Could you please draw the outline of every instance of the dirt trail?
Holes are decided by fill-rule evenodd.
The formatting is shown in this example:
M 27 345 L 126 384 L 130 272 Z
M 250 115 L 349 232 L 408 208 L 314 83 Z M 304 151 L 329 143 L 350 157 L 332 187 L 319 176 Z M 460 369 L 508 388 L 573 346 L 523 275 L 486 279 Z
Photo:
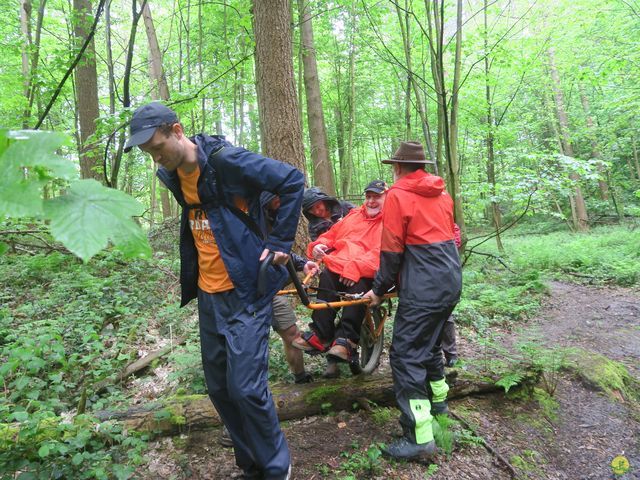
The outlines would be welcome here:
M 496 395 L 468 398 L 452 403 L 451 409 L 471 424 L 477 432 L 498 454 L 490 453 L 485 447 L 468 442 L 460 442 L 449 457 L 439 456 L 429 472 L 424 466 L 378 460 L 374 462 L 377 469 L 372 472 L 366 470 L 366 450 L 373 442 L 389 442 L 397 429 L 396 421 L 377 422 L 367 412 L 335 414 L 286 423 L 283 427 L 291 449 L 296 480 L 327 479 L 473 479 L 640 479 L 640 413 L 628 402 L 614 399 L 584 384 L 572 373 L 566 372 L 561 375 L 553 398 L 526 399 Z M 549 347 L 577 347 L 604 355 L 625 365 L 637 380 L 640 374 L 640 293 L 629 289 L 588 287 L 554 282 L 550 286 L 551 294 L 536 319 L 525 325 L 524 331 L 507 334 L 509 344 L 535 331 Z M 147 479 L 224 479 L 233 478 L 238 472 L 234 465 L 232 450 L 219 447 L 218 442 L 219 430 L 211 430 L 177 438 L 166 438 L 154 443 L 150 454 L 151 464 L 139 477 Z M 617 455 L 623 455 L 632 466 L 624 475 L 614 476 L 610 463 Z M 461 353 L 467 358 L 477 358 L 481 355 L 475 345 L 461 339 Z M 516 470 L 515 477 L 497 457 L 507 460 Z

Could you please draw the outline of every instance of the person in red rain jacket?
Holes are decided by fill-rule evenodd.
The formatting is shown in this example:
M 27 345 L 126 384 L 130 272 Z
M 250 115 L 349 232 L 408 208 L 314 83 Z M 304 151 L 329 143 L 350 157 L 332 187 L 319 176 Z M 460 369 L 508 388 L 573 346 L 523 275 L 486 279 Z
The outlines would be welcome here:
M 448 387 L 445 381 L 443 359 L 440 341 L 444 324 L 460 298 L 462 280 L 460 261 L 454 239 L 453 201 L 447 193 L 442 178 L 427 173 L 424 168 L 427 161 L 421 144 L 414 142 L 403 142 L 392 158 L 383 162 L 393 164 L 395 183 L 388 192 L 384 211 L 380 266 L 371 290 L 365 294 L 374 306 L 380 303 L 382 297 L 393 285 L 397 285 L 399 302 L 395 318 L 390 357 L 396 399 L 401 412 L 400 421 L 404 435 L 383 449 L 384 454 L 397 459 L 429 461 L 436 451 L 432 427 L 433 415 L 447 412 L 446 398 Z
M 327 302 L 339 300 L 335 292 L 360 293 L 370 289 L 379 264 L 382 225 L 381 221 L 387 186 L 383 180 L 373 180 L 365 189 L 366 201 L 361 207 L 352 209 L 349 214 L 307 246 L 307 255 L 317 260 L 322 260 L 326 267 L 321 274 L 318 289 L 318 300 Z M 333 378 L 339 374 L 337 362 L 357 363 L 357 346 L 359 342 L 361 325 L 366 311 L 366 305 L 355 305 L 343 308 L 341 321 L 336 328 L 334 322 L 337 313 L 336 309 L 314 310 L 310 330 L 294 341 L 291 345 L 310 354 L 327 353 L 329 362 L 324 377 Z

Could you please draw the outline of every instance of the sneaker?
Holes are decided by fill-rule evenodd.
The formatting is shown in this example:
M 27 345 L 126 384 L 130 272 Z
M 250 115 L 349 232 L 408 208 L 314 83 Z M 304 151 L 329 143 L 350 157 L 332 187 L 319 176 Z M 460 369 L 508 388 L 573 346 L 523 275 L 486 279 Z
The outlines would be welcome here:
M 223 446 L 221 447 L 229 448 L 233 447 L 233 441 L 228 430 L 226 426 L 223 426 L 221 434 L 218 440 L 219 445 Z
M 303 384 L 310 383 L 314 380 L 311 374 L 305 371 L 302 371 L 304 372 L 298 374 L 294 374 L 295 380 L 295 384 Z
M 404 437 L 394 441 L 389 445 L 383 448 L 382 449 L 382 453 L 397 460 L 403 460 L 414 461 L 422 463 L 430 463 L 437 451 L 435 443 L 433 440 L 424 444 L 417 444 Z
M 292 346 L 309 354 L 314 355 L 326 352 L 329 345 L 329 343 L 323 343 L 320 339 L 315 333 L 311 331 L 306 331 L 302 335 L 291 342 Z
M 448 404 L 446 400 L 445 401 L 439 402 L 435 402 L 431 404 L 431 410 L 430 412 L 432 416 L 441 415 L 449 415 Z
M 332 359 L 339 362 L 346 362 L 351 363 L 353 360 L 358 358 L 357 353 L 357 344 L 345 338 L 337 338 L 333 343 L 331 347 L 327 352 L 327 356 Z

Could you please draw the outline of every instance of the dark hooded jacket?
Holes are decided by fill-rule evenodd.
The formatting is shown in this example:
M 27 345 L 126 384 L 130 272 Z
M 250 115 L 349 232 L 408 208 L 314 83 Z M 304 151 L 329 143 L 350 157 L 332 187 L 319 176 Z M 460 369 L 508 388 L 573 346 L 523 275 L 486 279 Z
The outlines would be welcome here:
M 453 199 L 446 193 L 444 182 L 440 177 L 431 175 L 421 169 L 400 179 L 388 191 L 384 206 L 380 266 L 373 285 L 373 292 L 380 296 L 387 292 L 391 286 L 397 285 L 400 301 L 434 311 L 454 305 L 459 301 L 462 285 L 461 266 L 454 238 Z
M 294 241 L 302 200 L 304 177 L 300 171 L 289 165 L 231 145 L 223 136 L 209 136 L 200 134 L 190 139 L 197 145 L 200 174 L 197 186 L 201 207 L 205 210 L 224 264 L 238 295 L 250 312 L 269 302 L 288 276 L 285 267 L 270 265 L 268 283 L 270 289 L 258 298 L 257 291 L 258 273 L 260 265 L 259 257 L 263 249 L 288 253 Z M 198 266 L 198 254 L 188 221 L 190 205 L 185 202 L 177 172 L 159 168 L 157 175 L 172 193 L 182 208 L 180 239 L 182 306 L 197 296 Z M 266 231 L 265 219 L 260 203 L 260 193 L 266 190 L 280 195 L 281 205 L 268 235 L 259 236 L 226 205 L 234 205 L 235 198 L 240 197 L 247 202 L 248 214 L 262 231 Z M 220 169 L 216 176 L 214 164 Z M 218 177 L 222 185 L 217 184 Z
M 268 209 L 268 205 L 271 200 L 277 196 L 270 192 L 266 191 L 261 193 L 260 198 L 260 204 L 265 216 L 266 226 L 266 231 L 269 232 L 275 220 L 277 212 Z M 295 253 L 291 252 L 291 258 L 295 267 L 296 271 L 302 271 L 308 260 Z
M 356 207 L 352 203 L 334 198 L 321 191 L 319 187 L 312 187 L 304 190 L 303 203 L 302 207 L 304 216 L 308 219 L 309 223 L 308 228 L 311 241 L 315 241 L 319 236 L 328 230 L 333 225 L 347 215 L 352 208 Z M 310 213 L 309 209 L 318 201 L 324 201 L 331 213 L 330 220 L 318 217 Z

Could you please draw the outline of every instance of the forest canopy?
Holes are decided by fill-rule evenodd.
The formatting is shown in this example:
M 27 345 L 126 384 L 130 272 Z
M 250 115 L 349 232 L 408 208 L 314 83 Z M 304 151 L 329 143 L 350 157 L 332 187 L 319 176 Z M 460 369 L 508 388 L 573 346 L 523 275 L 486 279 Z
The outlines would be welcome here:
M 381 165 L 402 140 L 421 140 L 433 164 L 431 169 L 444 177 L 456 204 L 456 220 L 466 233 L 467 226 L 488 226 L 498 231 L 524 214 L 555 218 L 580 231 L 603 218 L 639 215 L 640 162 L 638 158 L 637 112 L 640 101 L 637 86 L 637 66 L 640 59 L 640 7 L 636 1 L 528 1 L 326 1 L 271 2 L 272 18 L 259 12 L 249 0 L 229 2 L 152 2 L 15 0 L 1 4 L 4 54 L 0 60 L 0 110 L 6 130 L 37 129 L 68 133 L 73 141 L 58 152 L 75 165 L 81 177 L 130 194 L 143 205 L 142 224 L 148 227 L 176 215 L 176 205 L 156 182 L 152 161 L 138 150 L 123 153 L 128 121 L 136 105 L 161 99 L 177 111 L 188 133 L 222 133 L 233 143 L 292 163 L 305 170 L 309 186 L 316 184 L 339 196 L 359 200 L 363 186 L 375 177 L 391 180 L 391 171 Z M 275 18 L 289 18 L 284 50 L 274 43 L 260 49 L 260 32 Z M 58 196 L 67 189 L 65 182 L 45 182 L 39 187 L 45 199 Z M 267 105 L 274 95 L 292 111 L 281 119 Z M 290 78 L 292 88 L 283 88 L 271 78 Z M 290 152 L 276 147 L 288 141 L 296 145 Z

